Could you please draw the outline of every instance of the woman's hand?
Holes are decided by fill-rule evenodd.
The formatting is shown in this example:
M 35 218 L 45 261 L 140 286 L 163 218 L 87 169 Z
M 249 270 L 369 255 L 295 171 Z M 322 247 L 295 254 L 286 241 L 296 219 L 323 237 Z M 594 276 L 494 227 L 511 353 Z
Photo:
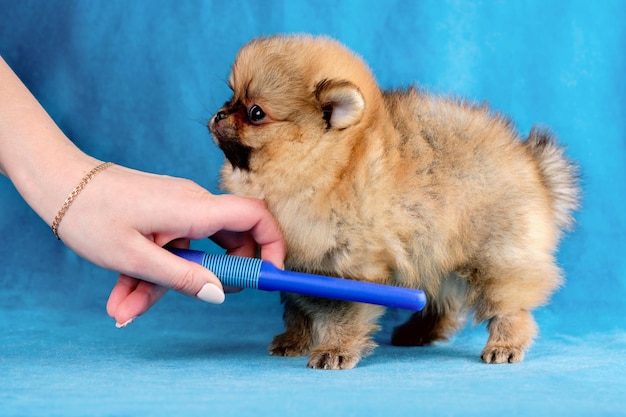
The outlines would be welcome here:
M 188 248 L 190 239 L 201 239 L 211 237 L 231 254 L 250 257 L 255 255 L 257 247 L 261 248 L 261 257 L 282 268 L 285 254 L 285 245 L 279 227 L 262 201 L 230 195 L 214 195 L 191 181 L 172 177 L 149 174 L 114 165 L 96 176 L 74 201 L 60 224 L 58 232 L 64 243 L 82 257 L 100 266 L 120 273 L 119 279 L 110 296 L 106 311 L 122 326 L 146 311 L 170 288 L 190 296 L 214 303 L 221 303 L 224 299 L 222 285 L 212 272 L 201 266 L 185 260 L 162 248 L 166 245 Z
M 228 195 L 216 196 L 189 180 L 145 173 L 114 165 L 96 174 L 73 200 L 59 222 L 55 218 L 68 194 L 100 161 L 82 152 L 67 138 L 0 56 L 0 173 L 10 179 L 27 203 L 50 225 L 58 225 L 57 233 L 64 243 L 82 257 L 102 267 L 119 272 L 120 277 L 110 296 L 106 311 L 121 325 L 146 311 L 170 288 L 205 301 L 219 303 L 225 299 L 221 284 L 214 274 L 201 266 L 187 261 L 162 248 L 166 245 L 189 247 L 189 239 L 203 239 L 210 236 L 234 255 L 253 256 L 260 245 L 262 258 L 282 267 L 285 255 L 285 244 L 278 225 L 261 201 Z

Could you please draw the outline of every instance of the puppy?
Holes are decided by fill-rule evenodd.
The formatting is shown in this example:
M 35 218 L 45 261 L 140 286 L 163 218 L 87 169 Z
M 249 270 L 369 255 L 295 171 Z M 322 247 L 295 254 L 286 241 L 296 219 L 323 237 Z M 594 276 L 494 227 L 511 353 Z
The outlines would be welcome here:
M 221 172 L 222 188 L 232 193 L 263 199 L 282 227 L 288 245 L 287 269 L 421 289 L 427 293 L 427 307 L 393 331 L 392 345 L 425 345 L 447 338 L 462 325 L 464 316 L 471 310 L 477 322 L 488 321 L 489 337 L 480 357 L 486 363 L 519 363 L 538 331 L 530 310 L 545 303 L 563 280 L 554 256 L 560 236 L 573 224 L 572 212 L 578 205 L 577 169 L 547 132 L 534 127 L 524 142 L 507 119 L 485 107 L 431 95 L 414 88 L 385 91 L 380 89 L 366 63 L 331 38 L 297 35 L 264 37 L 252 40 L 239 51 L 228 82 L 234 94 L 209 123 L 210 133 L 227 158 Z M 308 367 L 325 369 L 350 369 L 376 346 L 372 339 L 383 307 L 283 293 L 285 332 L 275 337 L 269 348 L 271 355 L 309 355 Z

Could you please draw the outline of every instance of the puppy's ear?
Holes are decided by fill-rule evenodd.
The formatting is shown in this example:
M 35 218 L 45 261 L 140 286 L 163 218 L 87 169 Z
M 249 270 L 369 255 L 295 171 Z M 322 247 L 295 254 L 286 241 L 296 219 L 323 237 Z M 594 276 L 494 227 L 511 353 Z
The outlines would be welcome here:
M 357 87 L 349 81 L 339 80 L 329 80 L 325 79 L 316 84 L 315 95 L 320 104 L 320 107 L 323 112 L 328 128 L 339 129 L 343 129 L 353 125 L 359 122 L 363 114 L 365 107 L 365 102 L 363 96 Z

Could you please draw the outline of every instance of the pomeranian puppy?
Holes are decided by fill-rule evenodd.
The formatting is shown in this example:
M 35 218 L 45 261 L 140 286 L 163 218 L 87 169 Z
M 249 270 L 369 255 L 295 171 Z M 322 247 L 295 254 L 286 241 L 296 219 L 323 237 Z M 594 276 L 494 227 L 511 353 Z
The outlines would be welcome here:
M 428 306 L 393 331 L 392 344 L 404 346 L 423 345 L 446 339 L 463 324 L 463 318 L 471 310 L 477 322 L 488 321 L 489 337 L 480 357 L 487 363 L 519 363 L 538 331 L 530 310 L 545 303 L 563 280 L 554 256 L 561 233 L 572 225 L 579 194 L 576 169 L 547 131 L 534 127 L 524 142 L 509 120 L 481 105 L 435 96 L 413 87 L 383 92 L 364 61 L 332 38 L 302 35 L 255 38 L 239 51 L 228 80 L 234 95 L 209 122 L 210 133 L 227 158 L 221 172 L 221 188 L 233 193 L 263 199 L 280 224 L 288 245 L 287 269 L 425 290 Z M 377 345 L 371 340 L 384 307 L 283 293 L 285 332 L 275 337 L 269 347 L 271 355 L 309 355 L 308 367 L 324 369 L 350 369 Z

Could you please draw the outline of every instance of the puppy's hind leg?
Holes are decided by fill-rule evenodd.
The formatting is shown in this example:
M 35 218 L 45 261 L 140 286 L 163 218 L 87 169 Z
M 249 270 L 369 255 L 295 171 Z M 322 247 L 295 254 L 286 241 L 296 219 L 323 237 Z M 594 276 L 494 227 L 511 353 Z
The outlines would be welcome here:
M 438 296 L 428 296 L 428 305 L 421 311 L 414 313 L 408 321 L 394 329 L 391 340 L 391 344 L 397 346 L 424 346 L 439 341 L 445 341 L 462 326 L 466 312 L 467 299 L 469 295 L 467 281 L 451 273 L 443 279 Z
M 489 320 L 488 328 L 490 336 L 486 345 L 481 354 L 481 359 L 486 363 L 514 363 L 521 362 L 524 357 L 524 351 L 532 342 L 538 331 L 537 326 L 530 312 L 526 310 L 521 310 L 511 313 L 498 315 Z
M 422 346 L 429 345 L 435 342 L 447 340 L 449 335 L 456 331 L 459 327 L 459 323 L 454 314 L 447 312 L 439 312 L 437 307 L 431 304 L 421 311 L 415 313 L 403 324 L 394 328 L 391 340 L 391 344 L 395 346 Z
M 482 276 L 478 277 L 479 289 L 475 312 L 477 321 L 488 320 L 489 337 L 486 345 L 481 354 L 481 359 L 487 363 L 515 363 L 523 360 L 524 352 L 532 343 L 537 334 L 538 329 L 530 311 L 534 308 L 545 303 L 552 292 L 559 284 L 561 280 L 559 270 L 551 259 L 546 261 L 537 260 L 527 263 L 523 266 L 513 266 L 492 268 L 479 272 Z

